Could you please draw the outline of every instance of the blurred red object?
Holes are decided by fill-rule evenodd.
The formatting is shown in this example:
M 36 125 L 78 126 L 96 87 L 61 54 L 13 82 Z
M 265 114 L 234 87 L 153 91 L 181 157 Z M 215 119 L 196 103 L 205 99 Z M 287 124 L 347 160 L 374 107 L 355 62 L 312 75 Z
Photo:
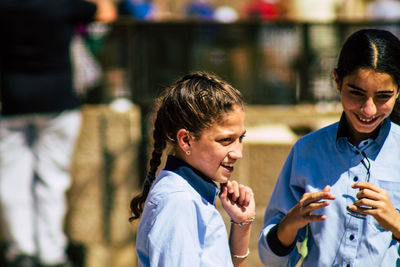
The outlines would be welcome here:
M 244 7 L 245 14 L 248 18 L 264 20 L 271 20 L 279 18 L 281 13 L 281 9 L 280 2 L 276 0 L 252 0 Z

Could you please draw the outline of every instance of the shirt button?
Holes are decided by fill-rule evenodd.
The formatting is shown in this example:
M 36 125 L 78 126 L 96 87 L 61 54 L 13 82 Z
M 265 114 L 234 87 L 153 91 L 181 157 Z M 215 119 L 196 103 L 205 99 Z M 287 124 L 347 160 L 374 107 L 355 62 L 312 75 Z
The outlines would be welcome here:
M 354 176 L 353 181 L 356 182 L 358 181 L 358 176 Z
M 354 238 L 355 238 L 353 234 L 352 233 L 349 237 L 350 240 L 354 240 Z

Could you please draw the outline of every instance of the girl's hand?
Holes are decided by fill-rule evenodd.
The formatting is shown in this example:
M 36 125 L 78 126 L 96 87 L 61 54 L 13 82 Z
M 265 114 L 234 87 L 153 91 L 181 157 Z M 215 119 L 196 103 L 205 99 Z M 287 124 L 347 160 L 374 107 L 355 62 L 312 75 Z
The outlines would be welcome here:
M 399 238 L 400 226 L 400 215 L 393 205 L 386 190 L 368 182 L 359 182 L 352 185 L 352 188 L 358 188 L 359 190 L 356 196 L 358 200 L 352 205 L 348 206 L 349 210 L 373 216 L 377 221 L 381 227 L 394 233 Z
M 313 215 L 312 212 L 319 209 L 323 208 L 329 205 L 329 200 L 334 200 L 335 196 L 330 193 L 330 186 L 327 186 L 320 192 L 305 193 L 300 200 L 286 215 L 280 222 L 278 225 L 277 233 L 278 237 L 282 244 L 286 246 L 290 246 L 294 241 L 297 235 L 298 230 L 302 228 L 311 222 L 322 221 L 326 219 L 326 215 Z
M 287 214 L 282 221 L 285 221 L 286 225 L 291 225 L 292 230 L 297 230 L 302 228 L 311 222 L 317 221 L 321 221 L 326 219 L 326 215 L 313 215 L 312 212 L 319 209 L 323 208 L 329 205 L 329 200 L 334 200 L 335 196 L 330 193 L 330 186 L 326 186 L 323 190 L 319 192 L 305 193 L 300 200 Z
M 225 211 L 226 211 L 233 221 L 238 223 L 248 221 L 255 216 L 255 202 L 253 193 L 250 187 L 240 184 L 235 181 L 229 181 L 225 184 L 221 184 L 221 192 L 219 196 L 221 200 L 222 205 Z

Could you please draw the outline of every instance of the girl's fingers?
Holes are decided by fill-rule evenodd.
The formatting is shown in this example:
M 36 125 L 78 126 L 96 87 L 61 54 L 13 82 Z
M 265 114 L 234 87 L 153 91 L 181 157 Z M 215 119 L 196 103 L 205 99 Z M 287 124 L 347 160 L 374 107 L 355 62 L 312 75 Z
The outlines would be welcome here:
M 246 193 L 246 197 L 244 202 L 243 205 L 244 206 L 246 207 L 249 206 L 250 203 L 253 197 L 253 193 L 251 189 L 249 188 L 248 192 L 247 190 Z
M 226 183 L 222 185 L 225 186 L 227 188 L 227 192 L 228 194 L 232 194 L 234 190 L 233 187 L 232 181 L 229 181 Z
M 328 192 L 317 192 L 315 193 L 306 193 L 300 201 L 300 205 L 303 207 L 305 207 L 313 203 L 320 203 L 320 201 L 324 199 L 329 200 L 334 200 L 336 197 L 330 193 Z
M 312 203 L 308 205 L 306 212 L 311 212 L 315 210 L 323 208 L 329 205 L 329 201 L 324 201 L 322 202 Z
M 331 187 L 328 185 L 327 186 L 326 185 L 322 191 L 323 192 L 330 192 Z
M 368 189 L 361 189 L 356 195 L 357 199 L 361 199 L 366 198 L 374 200 L 379 200 L 381 198 L 379 193 L 378 193 L 375 191 Z
M 358 200 L 353 203 L 353 205 L 357 206 L 359 208 L 374 209 L 378 208 L 377 203 L 376 201 L 370 199 L 364 198 L 359 200 Z
M 356 189 L 357 188 L 361 190 L 365 189 L 369 189 L 376 192 L 380 193 L 382 190 L 381 188 L 371 183 L 367 182 L 359 182 L 352 185 L 352 188 Z
M 373 215 L 374 211 L 376 211 L 376 209 L 371 207 L 366 207 L 368 206 L 363 205 L 363 207 L 358 206 L 358 204 L 352 204 L 347 207 L 348 209 L 354 212 L 365 214 Z
M 243 207 L 247 207 L 251 202 L 253 198 L 253 193 L 250 187 L 240 184 L 236 181 L 230 181 L 225 184 L 221 184 L 221 191 L 220 196 L 222 200 L 230 201 L 232 205 L 236 204 Z
M 246 207 L 250 204 L 250 200 L 251 201 L 253 197 L 253 193 L 251 189 L 251 188 L 248 187 L 244 185 L 240 185 L 239 187 L 240 191 L 240 196 L 238 202 L 241 206 Z
M 227 186 L 223 185 L 221 185 L 221 191 L 219 196 L 221 200 L 226 201 L 227 201 L 227 197 L 228 191 Z
M 236 181 L 232 181 L 231 183 L 231 187 L 229 188 L 228 189 L 229 197 L 231 201 L 236 202 L 239 198 L 240 196 L 239 185 Z
M 300 201 L 299 200 L 298 207 L 298 211 L 300 216 L 310 216 L 311 213 L 316 210 L 321 209 L 329 205 L 330 204 L 329 200 L 334 200 L 335 196 L 334 195 L 330 193 L 330 186 L 325 186 L 325 187 L 322 191 L 318 192 L 309 193 L 305 193 Z M 319 220 L 321 219 L 316 219 Z

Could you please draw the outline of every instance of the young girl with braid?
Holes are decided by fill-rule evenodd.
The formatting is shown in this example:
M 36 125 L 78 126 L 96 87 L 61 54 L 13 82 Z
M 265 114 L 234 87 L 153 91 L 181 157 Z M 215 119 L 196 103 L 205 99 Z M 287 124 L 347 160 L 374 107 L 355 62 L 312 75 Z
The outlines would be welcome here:
M 158 109 L 153 131 L 154 145 L 149 170 L 142 192 L 131 201 L 132 221 L 142 216 L 138 231 L 136 244 L 139 266 L 217 266 L 245 266 L 249 252 L 248 248 L 251 226 L 255 213 L 254 197 L 251 188 L 230 180 L 235 162 L 242 157 L 243 139 L 245 134 L 244 123 L 245 116 L 243 99 L 239 91 L 217 77 L 200 72 L 184 76 L 168 89 L 158 101 Z M 229 242 L 226 229 L 222 218 L 215 206 L 216 197 L 218 193 L 224 209 L 231 218 Z M 164 168 L 155 176 L 161 161 L 162 154 L 168 143 L 172 148 Z

